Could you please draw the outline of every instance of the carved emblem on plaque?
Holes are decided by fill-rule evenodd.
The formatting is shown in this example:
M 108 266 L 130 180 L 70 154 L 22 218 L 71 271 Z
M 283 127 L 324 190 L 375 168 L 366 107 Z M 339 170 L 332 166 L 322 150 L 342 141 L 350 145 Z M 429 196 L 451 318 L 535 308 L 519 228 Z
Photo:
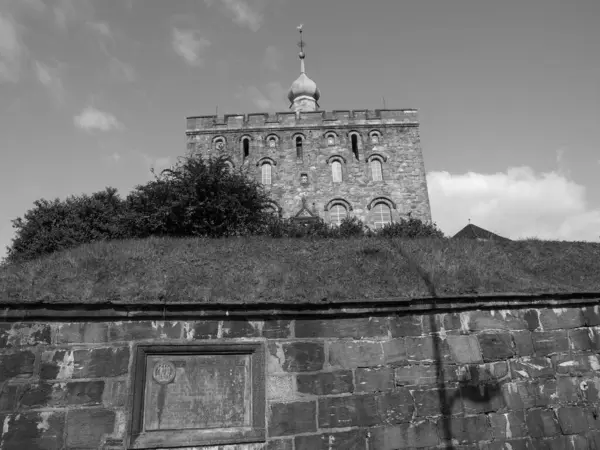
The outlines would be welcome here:
M 165 361 L 161 361 L 156 364 L 153 369 L 152 374 L 153 378 L 157 383 L 162 384 L 167 384 L 173 381 L 175 377 L 176 372 L 176 368 L 171 362 Z

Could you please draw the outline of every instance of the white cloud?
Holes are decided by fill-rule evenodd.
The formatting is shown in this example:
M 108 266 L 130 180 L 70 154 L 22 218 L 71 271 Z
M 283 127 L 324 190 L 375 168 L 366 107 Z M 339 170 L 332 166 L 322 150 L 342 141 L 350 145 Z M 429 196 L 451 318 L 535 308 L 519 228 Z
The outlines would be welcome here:
M 86 131 L 91 131 L 95 130 L 104 131 L 108 131 L 123 128 L 122 124 L 118 121 L 114 115 L 99 110 L 93 107 L 87 107 L 78 115 L 74 117 L 74 124 L 79 128 Z
M 22 59 L 26 53 L 26 49 L 21 42 L 17 25 L 12 16 L 8 14 L 4 14 L 0 13 L 0 82 L 18 82 L 21 69 Z
M 172 45 L 176 53 L 182 57 L 189 64 L 193 66 L 200 66 L 203 62 L 203 56 L 205 52 L 211 44 L 209 40 L 200 36 L 198 30 L 173 28 L 172 35 Z
M 600 241 L 600 210 L 593 210 L 588 207 L 586 200 L 586 189 L 559 172 L 536 173 L 529 167 L 508 168 L 505 173 L 485 174 L 469 172 L 465 174 L 453 175 L 447 172 L 430 172 L 427 177 L 433 218 L 445 233 L 452 235 L 467 224 L 469 219 L 475 224 L 498 234 L 514 239 L 530 237 L 545 239 Z
M 285 110 L 287 107 L 285 101 L 286 95 L 286 91 L 279 82 L 268 82 L 262 90 L 255 86 L 241 87 L 236 95 L 236 98 L 249 100 L 260 110 Z
M 257 31 L 262 24 L 263 20 L 262 10 L 264 9 L 265 4 L 264 0 L 254 0 L 251 5 L 247 0 L 220 0 L 221 8 L 236 24 L 247 27 L 253 31 Z M 214 0 L 205 0 L 206 5 L 210 7 L 214 4 Z
M 65 96 L 65 90 L 58 69 L 50 67 L 38 61 L 34 61 L 34 67 L 38 81 L 44 86 L 55 101 L 60 105 L 64 104 Z
M 100 36 L 108 39 L 113 40 L 113 34 L 109 25 L 105 22 L 87 22 L 87 26 L 93 31 L 100 35 Z
M 53 7 L 54 19 L 57 26 L 61 29 L 66 30 L 70 22 L 85 21 L 90 21 L 94 14 L 94 9 L 91 0 L 58 0 L 57 4 Z

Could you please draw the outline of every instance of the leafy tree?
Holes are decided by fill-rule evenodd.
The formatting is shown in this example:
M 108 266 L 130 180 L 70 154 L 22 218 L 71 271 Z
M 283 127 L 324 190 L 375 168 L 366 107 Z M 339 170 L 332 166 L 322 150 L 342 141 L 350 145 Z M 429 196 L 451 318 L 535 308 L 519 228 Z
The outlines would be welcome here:
M 7 247 L 7 262 L 15 262 L 33 259 L 43 255 L 73 247 L 85 243 L 99 240 L 124 238 L 128 237 L 128 232 L 123 226 L 122 220 L 126 207 L 125 203 L 119 196 L 116 189 L 108 187 L 104 190 L 89 195 L 71 196 L 63 201 L 57 199 L 50 201 L 45 199 L 41 199 L 34 202 L 34 208 L 26 212 L 24 216 L 11 221 L 16 231 L 16 235 L 11 246 Z
M 249 178 L 245 170 L 231 170 L 224 157 L 205 159 L 198 156 L 191 156 L 183 159 L 174 167 L 164 170 L 151 182 L 136 187 L 126 200 L 127 205 L 126 226 L 132 235 L 138 237 L 146 237 L 151 235 L 172 236 L 198 236 L 215 237 L 238 236 L 261 233 L 265 228 L 270 216 L 267 209 L 271 201 L 260 184 Z

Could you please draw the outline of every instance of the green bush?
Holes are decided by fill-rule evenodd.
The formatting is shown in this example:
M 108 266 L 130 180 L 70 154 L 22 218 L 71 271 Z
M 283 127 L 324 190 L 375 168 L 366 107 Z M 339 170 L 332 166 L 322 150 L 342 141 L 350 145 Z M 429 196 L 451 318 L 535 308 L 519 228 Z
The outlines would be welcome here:
M 425 223 L 418 219 L 410 217 L 408 220 L 402 219 L 398 222 L 394 222 L 386 225 L 375 232 L 376 235 L 382 237 L 407 238 L 424 238 L 429 237 L 444 238 L 443 232 L 438 228 L 436 223 Z
M 56 199 L 51 201 L 43 199 L 36 200 L 32 209 L 26 212 L 24 216 L 11 221 L 16 232 L 11 244 L 7 249 L 7 262 L 13 262 L 24 261 L 34 259 L 46 254 L 70 248 L 93 241 L 119 239 L 131 237 L 122 220 L 126 210 L 126 204 L 118 195 L 116 189 L 108 187 L 104 190 L 89 195 L 71 196 L 63 201 Z

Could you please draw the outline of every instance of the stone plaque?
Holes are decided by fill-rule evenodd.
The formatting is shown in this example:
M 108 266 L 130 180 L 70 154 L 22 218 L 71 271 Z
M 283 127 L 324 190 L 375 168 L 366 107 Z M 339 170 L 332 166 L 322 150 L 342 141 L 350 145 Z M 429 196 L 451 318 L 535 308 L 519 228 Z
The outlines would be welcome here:
M 262 344 L 249 343 L 229 344 L 153 346 L 143 344 L 137 347 L 130 448 L 146 448 L 225 444 L 264 441 L 265 433 L 265 418 L 264 353 Z

